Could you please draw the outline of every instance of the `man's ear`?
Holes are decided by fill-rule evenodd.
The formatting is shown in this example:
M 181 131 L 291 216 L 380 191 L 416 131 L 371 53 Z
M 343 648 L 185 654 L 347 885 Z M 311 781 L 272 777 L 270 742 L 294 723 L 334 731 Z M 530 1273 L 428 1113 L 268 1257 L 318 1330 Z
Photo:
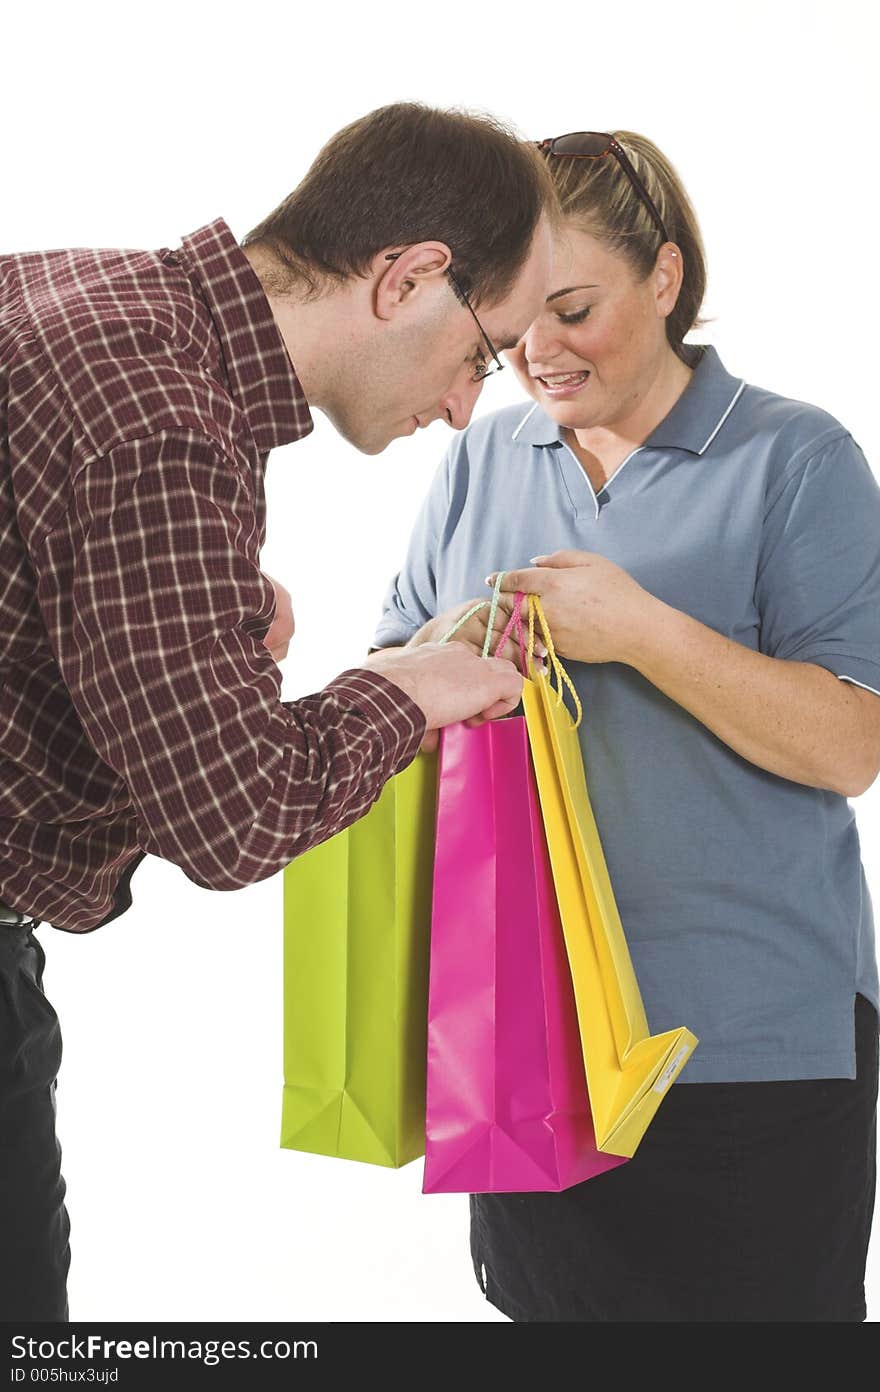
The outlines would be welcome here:
M 452 260 L 451 250 L 445 243 L 431 241 L 424 241 L 412 245 L 379 253 L 374 259 L 372 270 L 374 281 L 374 309 L 379 318 L 388 320 L 404 306 L 412 304 L 422 291 L 431 288 L 443 277 Z

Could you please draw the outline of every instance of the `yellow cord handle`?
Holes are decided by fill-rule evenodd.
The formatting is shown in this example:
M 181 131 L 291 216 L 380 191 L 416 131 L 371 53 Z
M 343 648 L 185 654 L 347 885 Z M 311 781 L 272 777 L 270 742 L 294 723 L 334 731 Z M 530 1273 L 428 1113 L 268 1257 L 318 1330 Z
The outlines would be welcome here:
M 577 714 L 573 727 L 578 728 L 582 720 L 582 706 L 575 687 L 557 655 L 539 595 L 528 595 L 529 621 L 528 632 L 527 661 L 529 676 L 534 678 L 537 674 L 534 663 L 535 623 L 536 616 L 540 627 L 551 669 L 556 678 L 557 704 L 563 704 L 563 685 L 567 687 L 573 699 Z
M 528 642 L 526 656 L 527 676 L 533 680 L 538 678 L 539 674 L 534 662 L 535 622 L 537 616 L 552 672 L 556 678 L 557 705 L 562 705 L 564 699 L 563 686 L 567 687 L 573 700 L 577 714 L 573 727 L 577 729 L 582 720 L 582 706 L 576 690 L 556 652 L 539 595 L 528 595 Z M 488 656 L 500 594 L 501 586 L 505 572 L 499 572 L 496 578 L 492 600 L 477 602 L 466 611 L 439 641 L 443 645 L 477 612 L 486 606 L 490 608 L 483 650 L 483 658 Z M 509 622 L 499 643 L 499 649 L 509 634 L 511 626 Z

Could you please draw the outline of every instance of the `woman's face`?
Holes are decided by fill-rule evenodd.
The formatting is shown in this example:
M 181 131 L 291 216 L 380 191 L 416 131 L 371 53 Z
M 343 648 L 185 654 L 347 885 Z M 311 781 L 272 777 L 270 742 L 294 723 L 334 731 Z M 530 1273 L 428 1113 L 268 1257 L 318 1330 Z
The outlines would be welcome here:
M 648 279 L 639 283 L 630 263 L 622 253 L 610 251 L 592 236 L 569 222 L 555 243 L 553 286 L 543 311 L 508 356 L 526 390 L 559 424 L 575 430 L 622 425 L 644 399 L 671 352 L 665 332 L 665 318 L 674 306 L 680 278 L 680 258 L 668 242 Z

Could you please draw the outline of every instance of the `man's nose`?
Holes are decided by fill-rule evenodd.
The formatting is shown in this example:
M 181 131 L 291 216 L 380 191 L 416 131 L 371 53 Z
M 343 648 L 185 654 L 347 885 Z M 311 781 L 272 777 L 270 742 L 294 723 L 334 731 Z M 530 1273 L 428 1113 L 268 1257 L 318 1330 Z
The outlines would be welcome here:
M 473 410 L 482 388 L 482 382 L 470 382 L 465 386 L 456 386 L 446 393 L 439 403 L 440 409 L 453 429 L 462 430 L 469 424 Z

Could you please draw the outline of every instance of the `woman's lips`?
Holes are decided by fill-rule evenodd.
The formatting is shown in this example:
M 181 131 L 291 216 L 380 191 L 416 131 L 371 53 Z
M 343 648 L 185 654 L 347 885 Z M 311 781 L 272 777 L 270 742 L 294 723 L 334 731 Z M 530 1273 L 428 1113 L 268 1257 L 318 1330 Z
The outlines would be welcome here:
M 556 399 L 572 396 L 581 390 L 591 375 L 589 369 L 577 372 L 561 374 L 553 374 L 546 377 L 539 376 L 535 379 L 540 383 L 542 390 L 549 396 Z

